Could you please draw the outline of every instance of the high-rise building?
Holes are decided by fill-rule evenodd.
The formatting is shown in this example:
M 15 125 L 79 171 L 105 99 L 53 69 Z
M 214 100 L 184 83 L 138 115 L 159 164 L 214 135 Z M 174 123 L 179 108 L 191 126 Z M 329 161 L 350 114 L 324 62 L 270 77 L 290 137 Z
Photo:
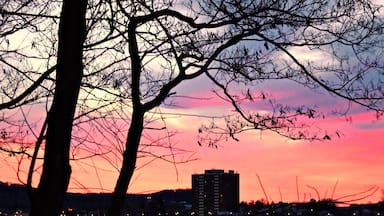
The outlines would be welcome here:
M 227 173 L 222 170 L 213 169 L 215 170 L 206 170 L 204 174 L 192 174 L 192 198 L 193 210 L 196 215 L 216 215 L 219 213 L 228 212 L 238 212 L 239 208 L 239 174 L 231 170 Z

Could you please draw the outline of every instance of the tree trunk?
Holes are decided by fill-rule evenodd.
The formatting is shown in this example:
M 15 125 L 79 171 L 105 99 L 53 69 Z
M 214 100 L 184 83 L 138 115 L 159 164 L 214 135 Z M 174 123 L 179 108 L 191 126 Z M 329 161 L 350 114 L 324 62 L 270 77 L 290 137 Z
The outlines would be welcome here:
M 144 113 L 149 110 L 144 108 L 140 101 L 140 85 L 141 63 L 136 37 L 136 32 L 137 22 L 131 22 L 128 25 L 128 34 L 129 50 L 131 61 L 131 72 L 132 76 L 131 87 L 132 105 L 133 109 L 131 118 L 131 122 L 127 137 L 122 165 L 115 187 L 107 214 L 109 216 L 117 216 L 121 215 L 129 183 L 135 169 L 137 157 L 137 153 L 143 129 Z
M 123 155 L 123 162 L 121 170 L 117 181 L 115 187 L 112 197 L 111 202 L 107 215 L 110 216 L 116 216 L 121 215 L 125 200 L 126 194 L 128 187 L 130 181 L 136 166 L 137 153 L 143 129 L 143 125 L 144 113 L 135 109 L 132 114 L 131 124 L 128 133 L 126 144 L 126 149 Z
M 87 0 L 64 0 L 63 2 L 58 35 L 58 46 L 55 93 L 50 110 L 48 114 L 48 124 L 46 138 L 43 169 L 39 184 L 37 189 L 30 193 L 31 207 L 30 216 L 52 216 L 59 215 L 68 186 L 71 173 L 71 168 L 69 162 L 69 155 L 73 120 L 80 88 L 81 80 L 83 73 L 83 65 L 82 61 L 83 55 L 83 46 L 85 38 L 85 17 Z

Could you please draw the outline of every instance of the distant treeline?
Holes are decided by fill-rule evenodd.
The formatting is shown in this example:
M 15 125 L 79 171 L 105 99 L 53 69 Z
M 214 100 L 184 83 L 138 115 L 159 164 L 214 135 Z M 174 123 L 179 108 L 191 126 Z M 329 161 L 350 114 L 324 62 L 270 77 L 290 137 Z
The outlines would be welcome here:
M 191 203 L 192 195 L 190 190 L 187 189 L 183 190 L 165 190 L 150 194 L 128 194 L 126 201 L 126 208 L 139 208 L 155 202 L 180 202 Z M 0 182 L 0 210 L 7 210 L 12 211 L 16 210 L 29 211 L 29 202 L 25 187 L 23 185 L 11 184 Z M 111 194 L 105 193 L 89 193 L 85 194 L 77 193 L 67 193 L 63 209 L 81 209 L 85 210 L 106 209 L 111 197 Z

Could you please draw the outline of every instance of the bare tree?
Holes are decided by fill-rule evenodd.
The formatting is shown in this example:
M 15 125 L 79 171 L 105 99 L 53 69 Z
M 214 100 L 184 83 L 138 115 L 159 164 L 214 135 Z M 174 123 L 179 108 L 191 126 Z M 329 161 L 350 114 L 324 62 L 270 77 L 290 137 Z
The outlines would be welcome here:
M 5 21 L 0 23 L 0 27 L 7 30 L 1 36 L 2 54 L 0 60 L 7 71 L 3 71 L 1 89 L 3 94 L 0 108 L 5 115 L 13 108 L 45 104 L 49 111 L 38 135 L 29 176 L 30 181 L 40 144 L 44 147 L 43 166 L 39 184 L 36 190 L 31 188 L 32 215 L 57 215 L 70 179 L 70 147 L 78 147 L 80 143 L 91 145 L 92 139 L 85 133 L 88 123 L 97 129 L 107 129 L 100 124 L 104 119 L 106 125 L 114 124 L 116 113 L 123 113 L 126 124 L 124 131 L 119 127 L 109 127 L 112 136 L 127 132 L 118 142 L 122 160 L 108 215 L 119 215 L 122 209 L 125 195 L 134 171 L 144 132 L 151 129 L 149 116 L 167 100 L 177 95 L 175 88 L 185 81 L 204 76 L 211 82 L 217 96 L 230 103 L 238 114 L 226 116 L 224 128 L 214 122 L 209 126 L 199 128 L 200 138 L 197 142 L 214 146 L 223 136 L 237 140 L 236 134 L 246 130 L 269 130 L 293 139 L 330 139 L 330 135 L 310 134 L 302 120 L 322 116 L 312 107 L 287 105 L 268 100 L 271 110 L 266 113 L 246 109 L 245 103 L 255 103 L 268 99 L 268 89 L 258 92 L 254 90 L 260 82 L 271 80 L 288 80 L 301 84 L 310 90 L 318 89 L 376 112 L 378 117 L 383 114 L 383 110 L 382 37 L 383 26 L 379 12 L 380 7 L 369 1 L 356 0 L 330 1 L 305 0 L 275 1 L 240 1 L 218 0 L 183 1 L 170 0 L 158 1 L 85 1 L 63 0 L 51 5 L 44 1 L 18 1 L 2 5 L 1 15 L 17 24 L 12 26 Z M 8 46 L 10 36 L 24 35 L 25 30 L 33 32 L 36 38 L 30 41 L 32 49 L 14 49 Z M 328 58 L 321 62 L 313 61 L 309 58 L 300 58 L 294 51 L 298 49 L 303 49 L 309 54 L 318 52 Z M 44 69 L 35 67 L 36 63 L 44 65 Z M 33 6 L 36 11 L 26 12 Z
M 255 96 L 249 88 L 264 80 L 276 80 L 285 79 L 292 80 L 310 88 L 322 88 L 332 94 L 376 111 L 381 116 L 383 93 L 381 88 L 382 80 L 371 78 L 381 76 L 378 68 L 382 67 L 377 55 L 369 56 L 366 51 L 381 53 L 382 49 L 380 35 L 383 27 L 377 14 L 379 9 L 371 3 L 360 1 L 344 1 L 335 3 L 321 1 L 223 1 L 191 1 L 187 7 L 191 9 L 187 15 L 171 8 L 172 2 L 168 4 L 142 3 L 125 5 L 118 1 L 119 8 L 124 15 L 129 18 L 127 28 L 120 32 L 127 32 L 127 36 L 130 58 L 130 82 L 133 111 L 120 174 L 115 190 L 109 215 L 119 214 L 129 182 L 135 167 L 136 152 L 140 142 L 144 114 L 159 105 L 174 94 L 173 89 L 184 81 L 205 75 L 217 88 L 217 95 L 232 104 L 239 116 L 228 119 L 224 132 L 234 139 L 236 133 L 249 129 L 271 130 L 288 137 L 296 139 L 318 139 L 302 131 L 302 126 L 298 124 L 300 117 L 314 118 L 318 115 L 313 108 L 300 106 L 295 108 L 273 104 L 273 110 L 268 114 L 246 111 L 240 104 L 245 100 L 251 101 L 258 98 L 264 99 L 265 95 Z M 327 63 L 306 62 L 295 56 L 291 50 L 296 47 L 306 47 L 308 51 L 315 50 L 333 56 Z M 161 71 L 156 73 L 150 68 L 152 55 L 162 60 L 160 64 Z M 246 87 L 242 95 L 237 95 L 233 88 Z M 214 133 L 219 128 L 214 125 L 205 129 Z M 326 133 L 321 139 L 331 139 Z M 137 11 L 141 11 L 138 16 L 131 16 Z M 153 76 L 158 76 L 157 82 L 153 82 Z

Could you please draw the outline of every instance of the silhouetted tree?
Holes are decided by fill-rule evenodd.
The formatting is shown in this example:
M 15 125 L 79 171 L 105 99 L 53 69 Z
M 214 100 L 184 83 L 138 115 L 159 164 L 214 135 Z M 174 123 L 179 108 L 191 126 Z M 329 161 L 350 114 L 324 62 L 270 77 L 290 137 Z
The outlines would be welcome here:
M 158 1 L 113 1 L 62 0 L 54 3 L 42 1 L 14 1 L 2 3 L 0 28 L 7 30 L 1 36 L 1 63 L 4 68 L 1 77 L 2 102 L 1 107 L 5 126 L 12 121 L 6 121 L 11 109 L 17 107 L 29 107 L 42 104 L 48 108 L 46 121 L 42 127 L 40 135 L 36 135 L 37 146 L 31 160 L 35 161 L 40 144 L 44 146 L 43 167 L 39 184 L 36 190 L 30 189 L 32 208 L 31 215 L 57 215 L 69 182 L 71 170 L 69 164 L 71 143 L 92 142 L 90 136 L 82 134 L 89 127 L 101 129 L 100 121 L 117 119 L 116 112 L 129 122 L 121 148 L 122 160 L 108 215 L 114 216 L 120 214 L 128 186 L 134 171 L 142 136 L 152 111 L 157 112 L 159 106 L 178 93 L 173 90 L 183 82 L 205 76 L 214 86 L 216 95 L 230 103 L 238 115 L 227 115 L 224 128 L 215 123 L 199 129 L 200 137 L 198 143 L 212 146 L 223 137 L 237 140 L 236 133 L 247 130 L 269 130 L 293 139 L 331 139 L 330 135 L 310 135 L 300 120 L 304 118 L 311 119 L 320 116 L 314 108 L 302 106 L 295 107 L 278 104 L 269 99 L 271 110 L 267 112 L 248 111 L 243 104 L 269 100 L 266 90 L 255 94 L 253 87 L 264 80 L 290 80 L 312 89 L 321 89 L 333 95 L 372 110 L 381 117 L 383 110 L 382 35 L 383 29 L 378 6 L 367 0 L 318 1 L 314 0 L 264 1 L 238 0 Z M 327 58 L 320 62 L 298 56 L 298 50 L 320 54 Z M 13 42 L 23 44 L 25 36 L 34 36 L 28 40 L 30 47 L 14 46 Z M 3 140 L 8 140 L 8 133 L 4 125 Z M 34 172 L 34 162 L 29 172 Z M 218 136 L 210 137 L 206 132 Z

